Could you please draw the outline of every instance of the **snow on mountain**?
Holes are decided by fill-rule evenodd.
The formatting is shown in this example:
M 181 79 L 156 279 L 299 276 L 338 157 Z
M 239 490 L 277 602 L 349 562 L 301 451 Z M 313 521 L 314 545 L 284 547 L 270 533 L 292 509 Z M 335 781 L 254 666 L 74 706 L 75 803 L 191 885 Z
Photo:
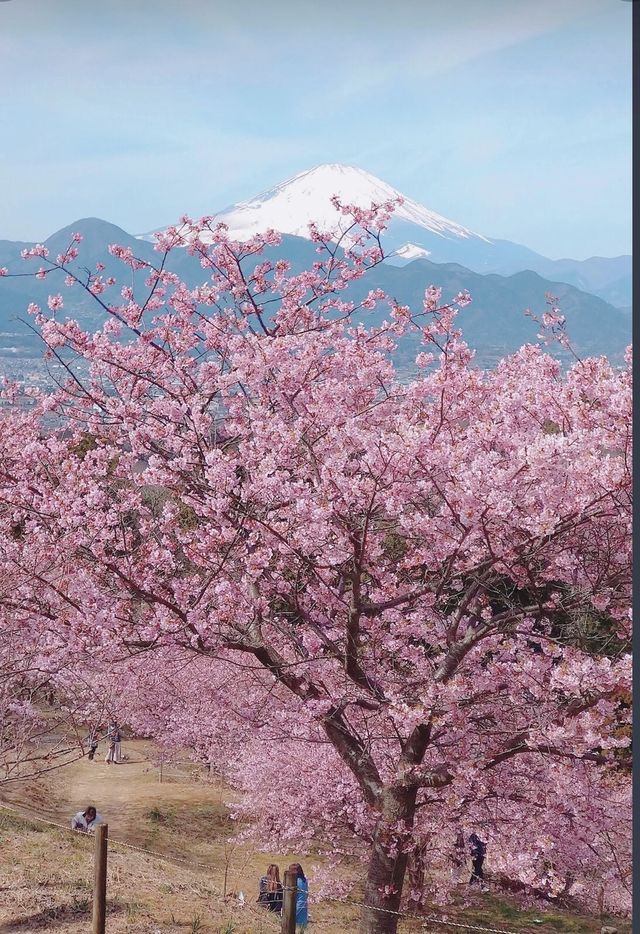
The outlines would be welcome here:
M 336 194 L 342 202 L 368 208 L 372 204 L 403 198 L 403 203 L 394 210 L 393 223 L 404 222 L 443 239 L 466 240 L 472 239 L 492 243 L 485 238 L 404 196 L 390 185 L 358 167 L 336 164 L 324 164 L 302 172 L 249 200 L 240 202 L 216 214 L 216 220 L 227 224 L 232 238 L 242 241 L 271 228 L 283 233 L 308 238 L 308 224 L 313 220 L 321 230 L 332 230 L 345 224 L 345 220 L 331 204 L 331 197 Z M 153 239 L 147 233 L 139 239 Z M 430 251 L 424 251 L 416 255 L 427 256 Z
M 431 255 L 429 250 L 427 250 L 413 243 L 407 243 L 395 250 L 395 254 L 405 260 L 409 261 L 420 258 L 427 258 Z
M 301 173 L 248 201 L 241 202 L 221 213 L 217 218 L 228 224 L 230 234 L 237 239 L 244 240 L 271 227 L 283 233 L 304 237 L 308 236 L 308 224 L 313 219 L 320 229 L 334 229 L 343 220 L 331 203 L 330 198 L 337 194 L 341 201 L 363 207 L 402 197 L 398 191 L 383 181 L 357 167 L 335 164 L 325 164 Z M 394 219 L 407 221 L 443 237 L 469 238 L 479 236 L 466 228 L 428 209 L 415 201 L 407 198 L 394 212 Z

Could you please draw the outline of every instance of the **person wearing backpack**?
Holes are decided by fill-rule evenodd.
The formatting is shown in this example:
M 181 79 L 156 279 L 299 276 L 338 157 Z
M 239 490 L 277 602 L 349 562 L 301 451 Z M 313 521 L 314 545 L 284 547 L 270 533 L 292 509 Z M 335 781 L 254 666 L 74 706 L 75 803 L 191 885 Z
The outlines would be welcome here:
M 472 872 L 470 880 L 470 884 L 478 883 L 482 884 L 484 880 L 483 866 L 487 849 L 486 843 L 481 840 L 476 833 L 472 833 L 468 839 L 471 845 L 472 867 Z

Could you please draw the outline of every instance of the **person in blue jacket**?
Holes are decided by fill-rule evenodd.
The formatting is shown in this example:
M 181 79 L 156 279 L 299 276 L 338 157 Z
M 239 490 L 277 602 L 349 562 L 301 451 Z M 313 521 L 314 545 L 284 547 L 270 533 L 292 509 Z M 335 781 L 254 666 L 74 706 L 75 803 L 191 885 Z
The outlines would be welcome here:
M 308 883 L 303 870 L 299 863 L 294 863 L 289 866 L 289 871 L 296 873 L 297 879 L 296 883 L 297 887 L 296 900 L 296 927 L 298 932 L 302 932 L 306 931 L 308 923 Z

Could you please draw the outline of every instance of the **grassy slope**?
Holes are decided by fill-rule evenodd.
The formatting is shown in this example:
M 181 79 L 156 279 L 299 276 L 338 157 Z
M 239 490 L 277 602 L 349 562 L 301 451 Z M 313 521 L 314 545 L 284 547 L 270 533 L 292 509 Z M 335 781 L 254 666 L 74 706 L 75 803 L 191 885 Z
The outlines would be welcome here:
M 109 823 L 110 838 L 174 857 L 172 862 L 112 844 L 110 848 L 108 887 L 110 908 L 108 934 L 171 934 L 190 931 L 205 934 L 275 934 L 279 929 L 275 919 L 255 907 L 257 881 L 272 857 L 283 868 L 298 855 L 293 853 L 278 857 L 225 843 L 234 829 L 222 802 L 227 790 L 197 780 L 197 773 L 189 767 L 164 768 L 164 782 L 160 784 L 150 745 L 141 741 L 125 743 L 130 760 L 118 766 L 106 766 L 100 756 L 95 762 L 83 760 L 25 786 L 7 786 L 0 795 L 3 801 L 67 826 L 71 814 L 93 802 Z M 92 882 L 92 840 L 0 811 L 0 934 L 47 930 L 61 934 L 79 934 L 88 930 Z M 556 913 L 521 912 L 509 902 L 486 895 L 478 906 L 465 912 L 467 922 L 519 931 L 598 932 L 601 926 L 596 920 Z M 324 902 L 311 908 L 313 927 L 323 934 L 345 934 L 358 930 L 356 904 Z M 248 903 L 243 910 L 222 898 L 226 865 L 227 875 L 226 891 L 243 891 Z M 404 922 L 401 934 L 425 929 L 419 924 Z M 450 934 L 456 929 L 434 924 L 428 928 Z M 619 924 L 618 931 L 630 930 Z

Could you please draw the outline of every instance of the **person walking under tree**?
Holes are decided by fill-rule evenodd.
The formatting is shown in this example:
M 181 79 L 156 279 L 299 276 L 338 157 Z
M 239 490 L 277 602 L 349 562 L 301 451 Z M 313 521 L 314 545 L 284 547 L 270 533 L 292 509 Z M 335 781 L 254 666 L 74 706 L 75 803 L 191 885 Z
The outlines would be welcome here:
M 484 878 L 483 866 L 486 854 L 487 847 L 485 842 L 481 841 L 476 833 L 472 833 L 468 839 L 471 845 L 472 867 L 472 872 L 470 880 L 470 884 L 478 883 L 482 885 Z
M 308 883 L 302 867 L 299 863 L 294 863 L 289 866 L 289 872 L 296 872 L 296 884 L 297 888 L 296 899 L 296 930 L 299 934 L 306 931 L 308 923 Z
M 122 761 L 121 742 L 121 733 L 118 725 L 114 720 L 113 727 L 113 738 L 115 746 L 115 760 L 118 764 Z
M 115 742 L 110 732 L 108 732 L 106 736 L 107 746 L 107 753 L 105 757 L 105 763 L 110 764 L 116 761 L 115 756 Z
M 259 890 L 258 903 L 269 910 L 279 914 L 282 912 L 283 902 L 283 889 L 280 879 L 279 868 L 277 864 L 270 864 L 267 869 L 267 874 L 260 879 Z
M 108 747 L 107 754 L 104 761 L 108 764 L 121 762 L 121 735 L 116 721 L 112 721 L 106 735 Z

